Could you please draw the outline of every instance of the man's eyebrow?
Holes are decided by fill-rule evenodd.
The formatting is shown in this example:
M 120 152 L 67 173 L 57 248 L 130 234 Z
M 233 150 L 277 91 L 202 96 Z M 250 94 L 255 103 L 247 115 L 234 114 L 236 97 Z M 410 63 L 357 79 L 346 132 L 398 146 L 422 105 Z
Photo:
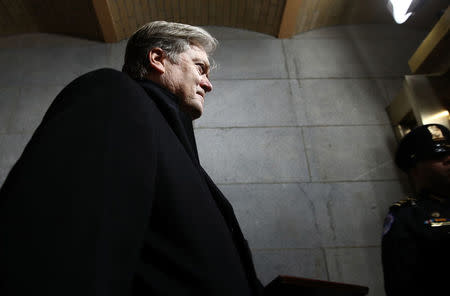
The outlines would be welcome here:
M 208 59 L 204 60 L 206 59 L 198 58 L 194 58 L 193 61 L 196 62 L 200 62 L 204 64 L 209 68 L 210 67 L 210 63 Z
M 209 60 L 205 60 L 200 58 L 194 58 L 193 61 L 195 63 L 199 63 L 203 64 L 205 69 L 204 69 L 206 73 L 210 72 L 211 68 L 211 66 Z

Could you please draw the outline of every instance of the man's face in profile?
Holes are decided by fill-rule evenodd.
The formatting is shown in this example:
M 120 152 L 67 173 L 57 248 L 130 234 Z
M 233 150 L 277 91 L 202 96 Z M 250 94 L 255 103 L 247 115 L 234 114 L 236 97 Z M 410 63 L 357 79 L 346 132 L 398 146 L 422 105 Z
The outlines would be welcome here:
M 192 119 L 197 119 L 202 115 L 204 107 L 204 100 L 206 93 L 212 91 L 212 85 L 209 79 L 209 74 L 210 66 L 208 56 L 204 50 L 200 46 L 191 45 L 188 50 L 179 54 L 177 63 L 173 63 L 169 61 L 165 64 L 166 70 L 165 77 L 163 82 L 165 87 L 166 87 L 180 99 L 180 104 L 181 108 L 191 115 Z

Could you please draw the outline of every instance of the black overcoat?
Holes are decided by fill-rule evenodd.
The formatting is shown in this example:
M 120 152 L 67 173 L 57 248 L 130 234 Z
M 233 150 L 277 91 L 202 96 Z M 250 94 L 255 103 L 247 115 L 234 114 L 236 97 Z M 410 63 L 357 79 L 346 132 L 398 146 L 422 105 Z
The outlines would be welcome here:
M 259 295 L 261 286 L 256 277 L 249 249 L 236 220 L 231 206 L 201 167 L 198 158 L 191 119 L 179 110 L 176 96 L 150 81 L 134 81 L 125 74 L 111 69 L 101 69 L 81 76 L 65 87 L 53 102 L 20 158 L 12 169 L 0 191 L 0 295 L 240 295 Z

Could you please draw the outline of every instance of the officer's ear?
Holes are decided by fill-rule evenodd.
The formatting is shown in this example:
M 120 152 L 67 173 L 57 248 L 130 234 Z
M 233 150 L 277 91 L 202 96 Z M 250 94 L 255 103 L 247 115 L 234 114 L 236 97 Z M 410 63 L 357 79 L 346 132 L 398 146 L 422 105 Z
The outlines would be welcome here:
M 412 166 L 414 167 L 409 168 L 407 172 L 407 173 L 413 180 L 418 178 L 419 176 L 419 172 L 416 166 Z
M 165 73 L 166 69 L 165 65 L 168 61 L 168 59 L 163 49 L 157 47 L 150 50 L 148 54 L 149 65 L 152 70 L 156 71 L 160 74 L 161 74 Z
M 420 162 L 416 162 L 414 166 L 409 169 L 408 174 L 409 177 L 412 182 L 414 187 L 415 187 L 416 191 L 420 191 L 421 190 L 425 187 L 429 185 L 430 184 L 426 184 L 429 182 L 427 169 L 422 166 Z

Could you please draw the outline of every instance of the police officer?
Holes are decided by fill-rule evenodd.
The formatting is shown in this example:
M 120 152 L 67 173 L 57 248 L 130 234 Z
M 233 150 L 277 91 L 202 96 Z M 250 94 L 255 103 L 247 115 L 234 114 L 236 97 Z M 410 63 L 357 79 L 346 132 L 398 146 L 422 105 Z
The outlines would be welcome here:
M 445 127 L 438 124 L 428 124 L 414 129 L 402 139 L 397 151 L 395 161 L 398 167 L 407 173 L 415 189 L 415 195 L 392 205 L 385 220 L 382 241 L 382 257 L 386 295 L 450 295 L 450 131 Z

